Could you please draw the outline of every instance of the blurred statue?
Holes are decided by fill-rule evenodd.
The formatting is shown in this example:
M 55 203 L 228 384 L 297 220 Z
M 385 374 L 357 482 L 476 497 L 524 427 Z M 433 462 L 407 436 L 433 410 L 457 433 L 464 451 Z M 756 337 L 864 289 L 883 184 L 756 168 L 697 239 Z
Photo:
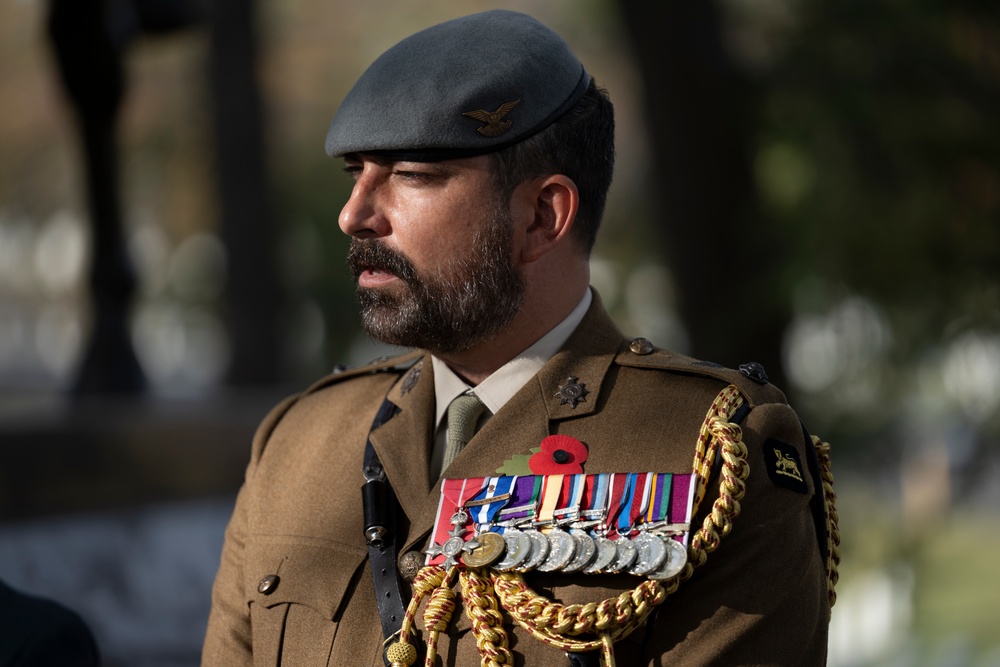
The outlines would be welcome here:
M 127 254 L 119 192 L 116 134 L 120 107 L 124 92 L 123 52 L 132 39 L 142 32 L 164 32 L 187 26 L 195 21 L 197 15 L 189 2 L 168 2 L 164 0 L 51 0 L 48 26 L 63 86 L 75 111 L 83 144 L 87 185 L 89 219 L 93 236 L 93 253 L 89 279 L 92 300 L 93 326 L 82 364 L 73 388 L 74 393 L 134 393 L 144 390 L 146 382 L 133 348 L 128 328 L 128 311 L 136 283 L 135 272 Z
M 49 30 L 63 84 L 76 113 L 85 154 L 90 225 L 93 232 L 93 254 L 90 278 L 94 325 L 73 390 L 75 394 L 141 392 L 147 385 L 129 336 L 128 313 L 137 278 L 126 251 L 119 191 L 116 129 L 125 87 L 123 53 L 132 40 L 142 35 L 170 33 L 203 22 L 210 28 L 212 49 L 207 65 L 214 110 L 222 235 L 229 252 L 228 313 L 233 352 L 228 380 L 240 384 L 275 380 L 276 334 L 268 323 L 274 319 L 279 295 L 269 256 L 273 247 L 265 172 L 260 99 L 254 77 L 255 51 L 253 2 L 219 0 L 203 7 L 193 0 L 50 0 Z

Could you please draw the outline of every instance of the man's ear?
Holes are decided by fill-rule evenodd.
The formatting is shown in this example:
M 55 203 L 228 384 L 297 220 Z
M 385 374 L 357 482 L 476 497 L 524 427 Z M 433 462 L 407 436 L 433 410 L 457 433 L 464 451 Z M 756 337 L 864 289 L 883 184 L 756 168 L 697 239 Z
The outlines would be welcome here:
M 579 205 L 579 193 L 573 180 L 562 174 L 554 174 L 533 180 L 525 184 L 530 188 L 528 193 L 532 204 L 533 216 L 524 231 L 524 242 L 521 248 L 520 258 L 523 263 L 530 263 L 536 261 L 560 244 L 571 241 L 570 234 L 574 224 Z

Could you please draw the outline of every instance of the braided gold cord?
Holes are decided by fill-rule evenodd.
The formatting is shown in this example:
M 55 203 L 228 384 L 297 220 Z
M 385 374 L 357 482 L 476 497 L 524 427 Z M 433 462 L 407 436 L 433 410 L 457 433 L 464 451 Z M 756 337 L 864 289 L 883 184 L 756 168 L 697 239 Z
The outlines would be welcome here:
M 602 642 L 601 651 L 601 664 L 605 667 L 615 667 L 613 641 L 609 634 L 602 634 L 601 637 Z
M 508 647 L 508 638 L 493 590 L 493 583 L 478 569 L 468 569 L 461 572 L 460 579 L 466 606 L 466 612 L 471 622 L 481 660 L 482 667 L 499 667 L 513 664 L 513 657 Z
M 423 616 L 425 629 L 438 632 L 444 631 L 450 621 L 451 615 L 455 607 L 455 592 L 449 587 L 438 587 L 432 592 L 430 600 Z
M 829 603 L 832 608 L 837 598 L 835 588 L 839 580 L 839 572 L 840 556 L 839 547 L 841 539 L 839 528 L 839 514 L 836 508 L 836 494 L 834 490 L 834 478 L 832 473 L 831 446 L 816 436 L 812 436 L 812 441 L 815 448 L 820 466 L 823 489 L 827 529 L 827 557 L 826 566 Z
M 599 651 L 603 667 L 614 667 L 613 643 L 627 636 L 643 624 L 654 608 L 660 604 L 700 567 L 731 531 L 734 519 L 739 515 L 749 467 L 740 427 L 728 421 L 745 400 L 737 388 L 731 385 L 720 392 L 710 408 L 700 431 L 692 467 L 695 478 L 694 514 L 704 498 L 716 455 L 721 456 L 723 462 L 718 495 L 700 528 L 692 537 L 688 561 L 681 573 L 667 581 L 646 580 L 632 590 L 596 603 L 565 605 L 548 600 L 531 589 L 519 573 L 489 571 L 488 579 L 480 569 L 462 569 L 459 575 L 467 612 L 472 624 L 483 667 L 512 667 L 513 662 L 497 601 L 519 625 L 535 638 L 560 650 L 577 653 Z M 457 565 L 446 574 L 440 566 L 426 566 L 419 572 L 413 583 L 414 595 L 406 612 L 400 636 L 400 643 L 408 643 L 416 609 L 431 590 L 436 591 L 423 619 L 431 635 L 425 666 L 431 667 L 436 649 L 436 635 L 446 627 L 451 613 L 450 608 L 445 619 L 446 600 L 454 607 L 453 599 L 443 592 L 434 612 L 429 611 L 441 588 L 449 589 Z M 831 539 L 839 544 L 835 510 Z M 827 498 L 832 494 L 832 476 Z
M 746 460 L 748 452 L 742 441 L 742 429 L 736 424 L 730 423 L 729 419 L 744 402 L 743 396 L 734 385 L 730 385 L 717 396 L 703 423 L 696 449 L 693 467 L 696 480 L 695 505 L 691 513 L 697 513 L 699 502 L 699 492 L 703 498 L 717 451 L 723 462 L 719 483 L 719 494 L 700 528 L 692 537 L 689 553 L 689 559 L 680 577 L 682 581 L 691 577 L 695 568 L 704 565 L 709 554 L 718 548 L 721 538 L 729 534 L 732 528 L 732 520 L 740 513 L 741 507 L 739 502 L 745 494 L 745 481 L 749 474 L 749 466 Z
M 695 451 L 692 469 L 696 476 L 696 484 L 693 505 L 693 513 L 697 513 L 706 494 L 708 482 L 711 474 L 717 449 L 709 446 L 715 437 L 713 426 L 716 419 L 723 417 L 727 421 L 744 402 L 743 396 L 735 385 L 730 385 L 721 391 L 714 401 L 700 429 Z
M 423 599 L 430 593 L 442 585 L 448 586 L 449 577 L 454 575 L 437 566 L 426 566 L 418 572 L 412 583 L 413 595 L 405 612 L 399 633 L 399 640 L 386 647 L 386 655 L 393 667 L 408 667 L 416 660 L 416 650 L 411 640 L 415 615 Z
M 694 534 L 689 551 L 689 567 L 686 567 L 682 578 L 687 579 L 693 572 L 693 568 L 702 566 L 706 561 L 708 555 L 717 549 L 722 538 L 731 532 L 734 518 L 741 512 L 740 501 L 745 493 L 745 481 L 749 473 L 749 466 L 746 461 L 748 452 L 741 439 L 741 431 L 738 426 L 717 419 L 713 424 L 717 437 L 717 441 L 721 443 L 721 455 L 723 463 L 719 484 L 719 495 L 713 504 L 700 529 Z
M 634 589 L 598 603 L 564 605 L 550 601 L 534 592 L 519 573 L 492 573 L 494 588 L 504 608 L 526 629 L 538 631 L 551 637 L 575 636 L 586 633 L 613 632 L 620 639 L 622 629 L 647 615 L 666 598 L 667 592 L 660 582 L 652 580 L 644 581 Z
M 627 636 L 644 623 L 654 607 L 663 602 L 670 590 L 676 590 L 677 581 L 669 582 L 672 586 L 668 588 L 657 581 L 647 580 L 635 589 L 596 604 L 564 606 L 547 600 L 533 592 L 518 574 L 492 573 L 495 589 L 504 607 L 516 622 L 537 639 L 559 650 L 578 653 L 601 651 L 601 664 L 605 667 L 614 667 L 613 643 Z M 597 632 L 595 639 L 574 638 L 574 634 Z
M 428 631 L 427 648 L 425 659 L 425 667 L 433 667 L 437 653 L 437 646 L 440 633 L 446 630 L 455 607 L 455 593 L 449 585 L 450 577 L 446 576 L 441 585 L 433 589 L 430 599 L 423 615 L 424 627 Z

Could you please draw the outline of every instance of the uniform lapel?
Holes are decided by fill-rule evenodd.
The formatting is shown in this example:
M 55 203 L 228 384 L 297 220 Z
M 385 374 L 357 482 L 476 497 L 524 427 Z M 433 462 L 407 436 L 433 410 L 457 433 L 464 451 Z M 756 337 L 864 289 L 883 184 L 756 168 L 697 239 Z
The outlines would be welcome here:
M 431 488 L 427 463 L 429 459 L 433 434 L 434 396 L 433 370 L 428 354 L 411 368 L 389 391 L 387 398 L 398 407 L 398 413 L 387 422 L 371 433 L 369 437 L 403 510 L 411 520 L 425 512 L 423 507 Z
M 602 392 L 611 388 L 605 386 L 605 378 L 623 343 L 623 336 L 612 321 L 595 293 L 594 301 L 580 325 L 562 348 L 538 373 L 536 380 L 550 420 L 555 421 L 580 417 L 592 414 L 597 411 L 602 401 Z M 559 395 L 560 388 L 572 384 L 580 385 L 587 392 L 583 400 L 575 404 Z

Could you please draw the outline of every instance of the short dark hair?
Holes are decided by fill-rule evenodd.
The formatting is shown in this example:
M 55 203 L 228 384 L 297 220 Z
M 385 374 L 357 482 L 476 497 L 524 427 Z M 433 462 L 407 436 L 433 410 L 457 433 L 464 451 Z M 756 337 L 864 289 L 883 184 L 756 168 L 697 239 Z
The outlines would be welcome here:
M 550 174 L 564 174 L 574 181 L 579 192 L 580 202 L 573 231 L 588 257 L 592 249 L 604 211 L 608 189 L 612 180 L 615 157 L 614 138 L 614 112 L 612 104 L 605 89 L 598 88 L 592 79 L 588 90 L 577 105 L 540 132 L 525 140 L 491 154 L 493 173 L 504 201 L 508 201 L 515 187 L 526 180 Z

